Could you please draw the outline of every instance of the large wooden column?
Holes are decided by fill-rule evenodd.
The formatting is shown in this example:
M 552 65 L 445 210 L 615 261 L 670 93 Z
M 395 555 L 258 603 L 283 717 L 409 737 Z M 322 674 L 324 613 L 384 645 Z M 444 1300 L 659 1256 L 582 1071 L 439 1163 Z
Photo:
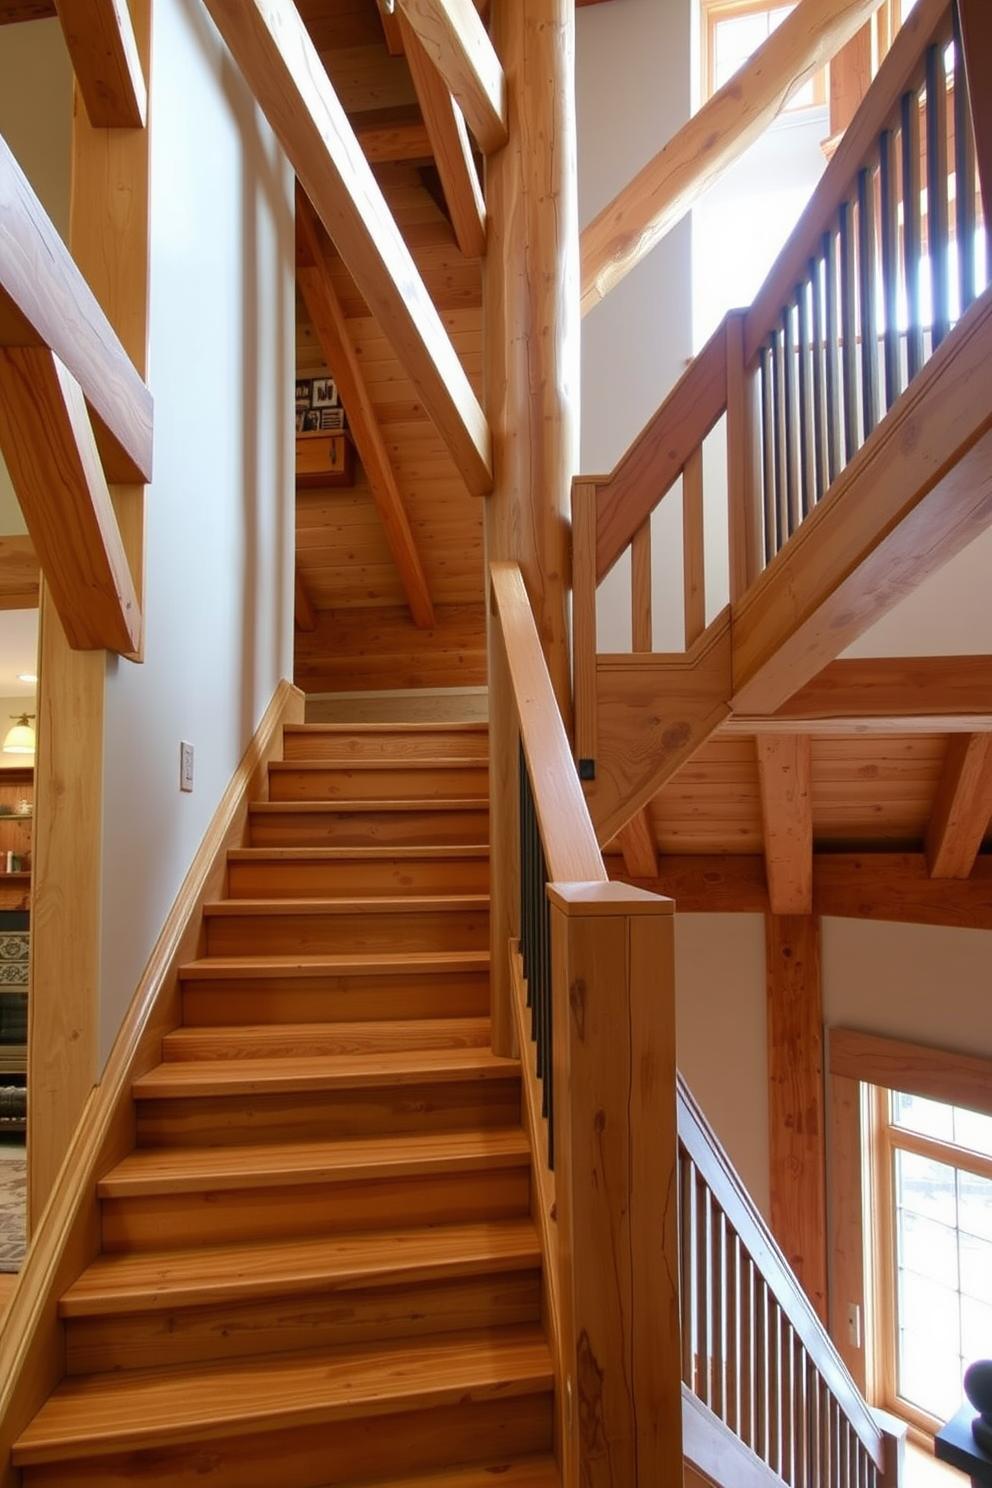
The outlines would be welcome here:
M 491 34 L 506 75 L 509 143 L 487 160 L 486 189 L 489 232 L 485 274 L 485 408 L 492 432 L 495 486 L 486 503 L 486 560 L 514 560 L 521 567 L 559 705 L 569 732 L 571 712 L 567 616 L 570 581 L 569 492 L 578 457 L 579 315 L 574 103 L 574 0 L 492 0 Z M 512 1040 L 507 942 L 516 922 L 517 803 L 516 798 L 517 741 L 505 675 L 495 659 L 490 620 L 491 847 L 494 885 L 492 911 L 494 1047 L 508 1053 Z

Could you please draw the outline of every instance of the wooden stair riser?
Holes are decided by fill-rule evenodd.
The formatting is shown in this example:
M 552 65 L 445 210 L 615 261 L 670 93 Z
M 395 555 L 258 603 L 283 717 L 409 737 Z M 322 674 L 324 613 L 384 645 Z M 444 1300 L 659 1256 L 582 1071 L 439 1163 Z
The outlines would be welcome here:
M 387 725 L 362 728 L 314 724 L 286 725 L 283 736 L 283 755 L 286 760 L 335 761 L 346 763 L 367 759 L 414 760 L 489 759 L 488 728 L 478 725 L 459 725 L 432 727 L 428 730 L 401 726 L 391 728 Z
M 66 1324 L 66 1361 L 70 1375 L 210 1361 L 332 1347 L 537 1322 L 540 1316 L 540 1273 L 533 1271 L 508 1275 L 480 1276 L 398 1286 L 299 1294 L 279 1298 L 141 1314 L 69 1320 Z
M 401 901 L 385 910 L 343 909 L 332 914 L 302 913 L 288 908 L 278 913 L 214 913 L 214 906 L 207 906 L 205 919 L 207 956 L 331 955 L 352 952 L 406 952 L 486 950 L 489 944 L 488 901 L 465 908 L 407 908 Z
M 350 1023 L 298 1023 L 200 1028 L 183 1026 L 162 1039 L 163 1062 L 188 1063 L 286 1058 L 336 1057 L 419 1050 L 487 1050 L 491 1041 L 491 1027 L 488 1017 L 462 1019 L 428 1018 Z
M 490 1008 L 489 974 L 487 970 L 432 974 L 398 974 L 377 977 L 336 975 L 254 978 L 240 975 L 202 979 L 182 978 L 183 1016 L 187 1027 L 298 1022 L 346 1022 L 418 1018 L 488 1016 Z
M 214 1488 L 274 1488 L 342 1488 L 380 1481 L 388 1474 L 406 1476 L 443 1469 L 448 1462 L 507 1462 L 511 1457 L 550 1452 L 553 1437 L 551 1392 L 478 1402 L 468 1401 L 427 1411 L 402 1412 L 281 1431 L 236 1435 L 188 1445 L 57 1463 L 23 1469 L 24 1488 L 134 1488 L 135 1483 L 148 1482 L 158 1488 L 189 1488 L 202 1481 Z M 506 1488 L 546 1488 L 547 1477 L 539 1477 L 533 1485 L 508 1478 Z M 499 1474 L 491 1479 L 495 1488 L 505 1481 Z
M 503 1168 L 376 1178 L 332 1183 L 312 1183 L 142 1195 L 131 1198 L 104 1198 L 101 1208 L 103 1250 L 113 1252 L 281 1240 L 428 1224 L 470 1222 L 526 1216 L 530 1211 L 530 1184 L 528 1167 L 519 1165 Z
M 300 761 L 274 761 L 269 766 L 269 799 L 273 802 L 317 802 L 343 800 L 387 801 L 403 799 L 459 801 L 463 799 L 476 800 L 488 796 L 488 765 L 484 762 L 453 763 L 416 762 L 413 768 L 384 761 L 349 765 Z
M 378 857 L 371 859 L 351 857 L 329 859 L 296 857 L 281 853 L 259 858 L 232 854 L 228 864 L 228 894 L 230 898 L 325 898 L 359 896 L 454 894 L 461 893 L 488 894 L 490 881 L 488 850 L 476 855 L 447 855 L 437 859 L 426 854 L 405 858 Z
M 140 1100 L 137 1104 L 137 1133 L 139 1148 L 166 1148 L 243 1145 L 284 1140 L 293 1142 L 324 1141 L 406 1133 L 448 1132 L 468 1128 L 504 1128 L 520 1122 L 520 1084 L 517 1075 L 503 1080 L 472 1080 L 326 1091 Z
M 253 847 L 376 847 L 450 845 L 487 843 L 489 839 L 489 814 L 486 805 L 447 808 L 441 805 L 417 809 L 305 805 L 299 807 L 293 803 L 267 803 L 249 808 L 249 845 Z

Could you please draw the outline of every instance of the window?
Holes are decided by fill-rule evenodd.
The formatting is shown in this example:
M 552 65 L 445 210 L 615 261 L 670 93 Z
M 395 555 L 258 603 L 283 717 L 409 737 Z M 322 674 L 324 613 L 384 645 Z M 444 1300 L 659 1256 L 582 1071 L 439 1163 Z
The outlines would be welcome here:
M 976 1358 L 992 1355 L 992 1116 L 916 1095 L 879 1089 L 879 1147 L 877 1169 L 880 1356 L 887 1405 L 927 1431 L 935 1429 L 956 1411 L 963 1399 L 961 1384 L 965 1366 Z
M 760 0 L 702 0 L 701 17 L 703 30 L 702 63 L 702 97 L 704 101 L 724 85 L 795 7 L 794 3 L 768 5 Z M 826 74 L 822 69 L 793 95 L 786 106 L 789 111 L 826 104 Z

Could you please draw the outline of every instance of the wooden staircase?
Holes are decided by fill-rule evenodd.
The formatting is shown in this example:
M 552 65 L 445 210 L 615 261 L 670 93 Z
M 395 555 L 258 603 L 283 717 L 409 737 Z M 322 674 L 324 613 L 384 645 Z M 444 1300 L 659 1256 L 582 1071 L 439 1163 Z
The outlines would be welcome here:
M 541 1325 L 542 1257 L 530 1213 L 530 1151 L 520 1124 L 520 1065 L 490 1052 L 486 737 L 480 729 L 288 727 L 283 761 L 271 767 L 269 799 L 250 808 L 250 845 L 229 855 L 228 899 L 206 907 L 203 957 L 182 970 L 184 1024 L 163 1040 L 162 1064 L 134 1083 L 138 1146 L 99 1182 L 102 1253 L 62 1298 L 68 1376 L 18 1440 L 14 1457 L 26 1485 L 208 1482 L 217 1488 L 327 1488 L 371 1484 L 455 1488 L 549 1488 L 559 1482 L 552 1455 L 553 1369 Z

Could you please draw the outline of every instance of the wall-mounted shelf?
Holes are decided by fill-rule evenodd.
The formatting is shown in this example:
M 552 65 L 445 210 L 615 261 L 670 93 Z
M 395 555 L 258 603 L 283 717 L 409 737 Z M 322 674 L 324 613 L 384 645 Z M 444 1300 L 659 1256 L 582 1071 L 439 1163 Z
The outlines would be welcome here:
M 296 484 L 299 489 L 354 485 L 354 447 L 348 434 L 344 431 L 299 433 L 296 437 Z

